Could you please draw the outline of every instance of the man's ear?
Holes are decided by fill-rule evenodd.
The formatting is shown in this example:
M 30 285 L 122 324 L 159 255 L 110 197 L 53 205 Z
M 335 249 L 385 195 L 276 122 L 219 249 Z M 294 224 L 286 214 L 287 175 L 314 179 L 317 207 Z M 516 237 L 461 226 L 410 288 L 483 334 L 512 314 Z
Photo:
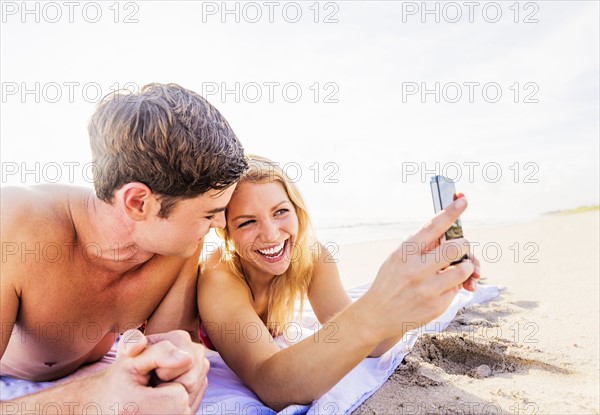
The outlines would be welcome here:
M 125 212 L 129 218 L 135 221 L 143 220 L 151 216 L 155 208 L 157 202 L 156 198 L 149 187 L 142 183 L 136 182 L 132 182 L 124 185 L 120 190 L 121 198 Z

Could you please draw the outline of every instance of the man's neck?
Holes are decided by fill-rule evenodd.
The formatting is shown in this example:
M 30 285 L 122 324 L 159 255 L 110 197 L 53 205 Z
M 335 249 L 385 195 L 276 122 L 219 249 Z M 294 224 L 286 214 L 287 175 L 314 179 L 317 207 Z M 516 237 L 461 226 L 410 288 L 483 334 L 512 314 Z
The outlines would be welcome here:
M 121 275 L 140 267 L 156 254 L 143 251 L 135 240 L 135 225 L 126 216 L 118 206 L 104 202 L 96 197 L 95 192 L 90 192 L 80 200 L 75 202 L 82 208 L 80 223 L 74 223 L 76 229 L 78 242 L 86 252 L 86 256 L 92 265 L 110 273 Z M 75 207 L 71 206 L 72 212 Z

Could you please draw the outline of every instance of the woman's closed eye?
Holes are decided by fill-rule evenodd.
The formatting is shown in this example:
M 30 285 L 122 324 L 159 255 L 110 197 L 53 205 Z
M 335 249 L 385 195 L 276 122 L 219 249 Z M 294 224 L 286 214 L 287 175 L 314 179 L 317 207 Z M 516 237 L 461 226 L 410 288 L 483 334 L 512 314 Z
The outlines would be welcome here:
M 237 227 L 238 229 L 248 225 L 255 222 L 255 220 L 250 220 L 243 222 L 238 225 Z
M 281 208 L 283 209 L 278 209 L 274 214 L 275 217 L 284 215 L 290 211 L 290 210 L 286 208 Z M 256 222 L 256 220 L 252 219 L 253 220 L 248 220 L 244 222 L 241 222 L 238 226 L 237 224 L 237 229 L 244 227 Z

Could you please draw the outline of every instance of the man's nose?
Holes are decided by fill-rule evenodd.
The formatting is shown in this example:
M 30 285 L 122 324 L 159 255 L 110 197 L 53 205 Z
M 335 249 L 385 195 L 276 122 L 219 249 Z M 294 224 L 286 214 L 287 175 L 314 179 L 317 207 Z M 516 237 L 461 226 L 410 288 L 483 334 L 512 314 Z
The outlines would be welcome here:
M 216 214 L 215 213 L 215 218 L 213 220 L 211 224 L 211 228 L 225 228 L 226 224 L 225 214 L 224 212 L 220 212 Z

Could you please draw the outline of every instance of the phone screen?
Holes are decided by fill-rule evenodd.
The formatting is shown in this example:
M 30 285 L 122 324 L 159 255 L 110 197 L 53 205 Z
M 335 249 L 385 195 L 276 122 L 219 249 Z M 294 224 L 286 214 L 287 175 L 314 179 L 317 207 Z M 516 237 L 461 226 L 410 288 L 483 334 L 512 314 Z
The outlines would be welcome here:
M 444 209 L 456 199 L 456 191 L 454 182 L 443 176 L 439 175 L 432 178 L 430 183 L 435 213 L 437 213 Z M 463 232 L 460 220 L 460 218 L 458 218 L 445 233 L 445 240 L 449 240 L 463 237 Z

